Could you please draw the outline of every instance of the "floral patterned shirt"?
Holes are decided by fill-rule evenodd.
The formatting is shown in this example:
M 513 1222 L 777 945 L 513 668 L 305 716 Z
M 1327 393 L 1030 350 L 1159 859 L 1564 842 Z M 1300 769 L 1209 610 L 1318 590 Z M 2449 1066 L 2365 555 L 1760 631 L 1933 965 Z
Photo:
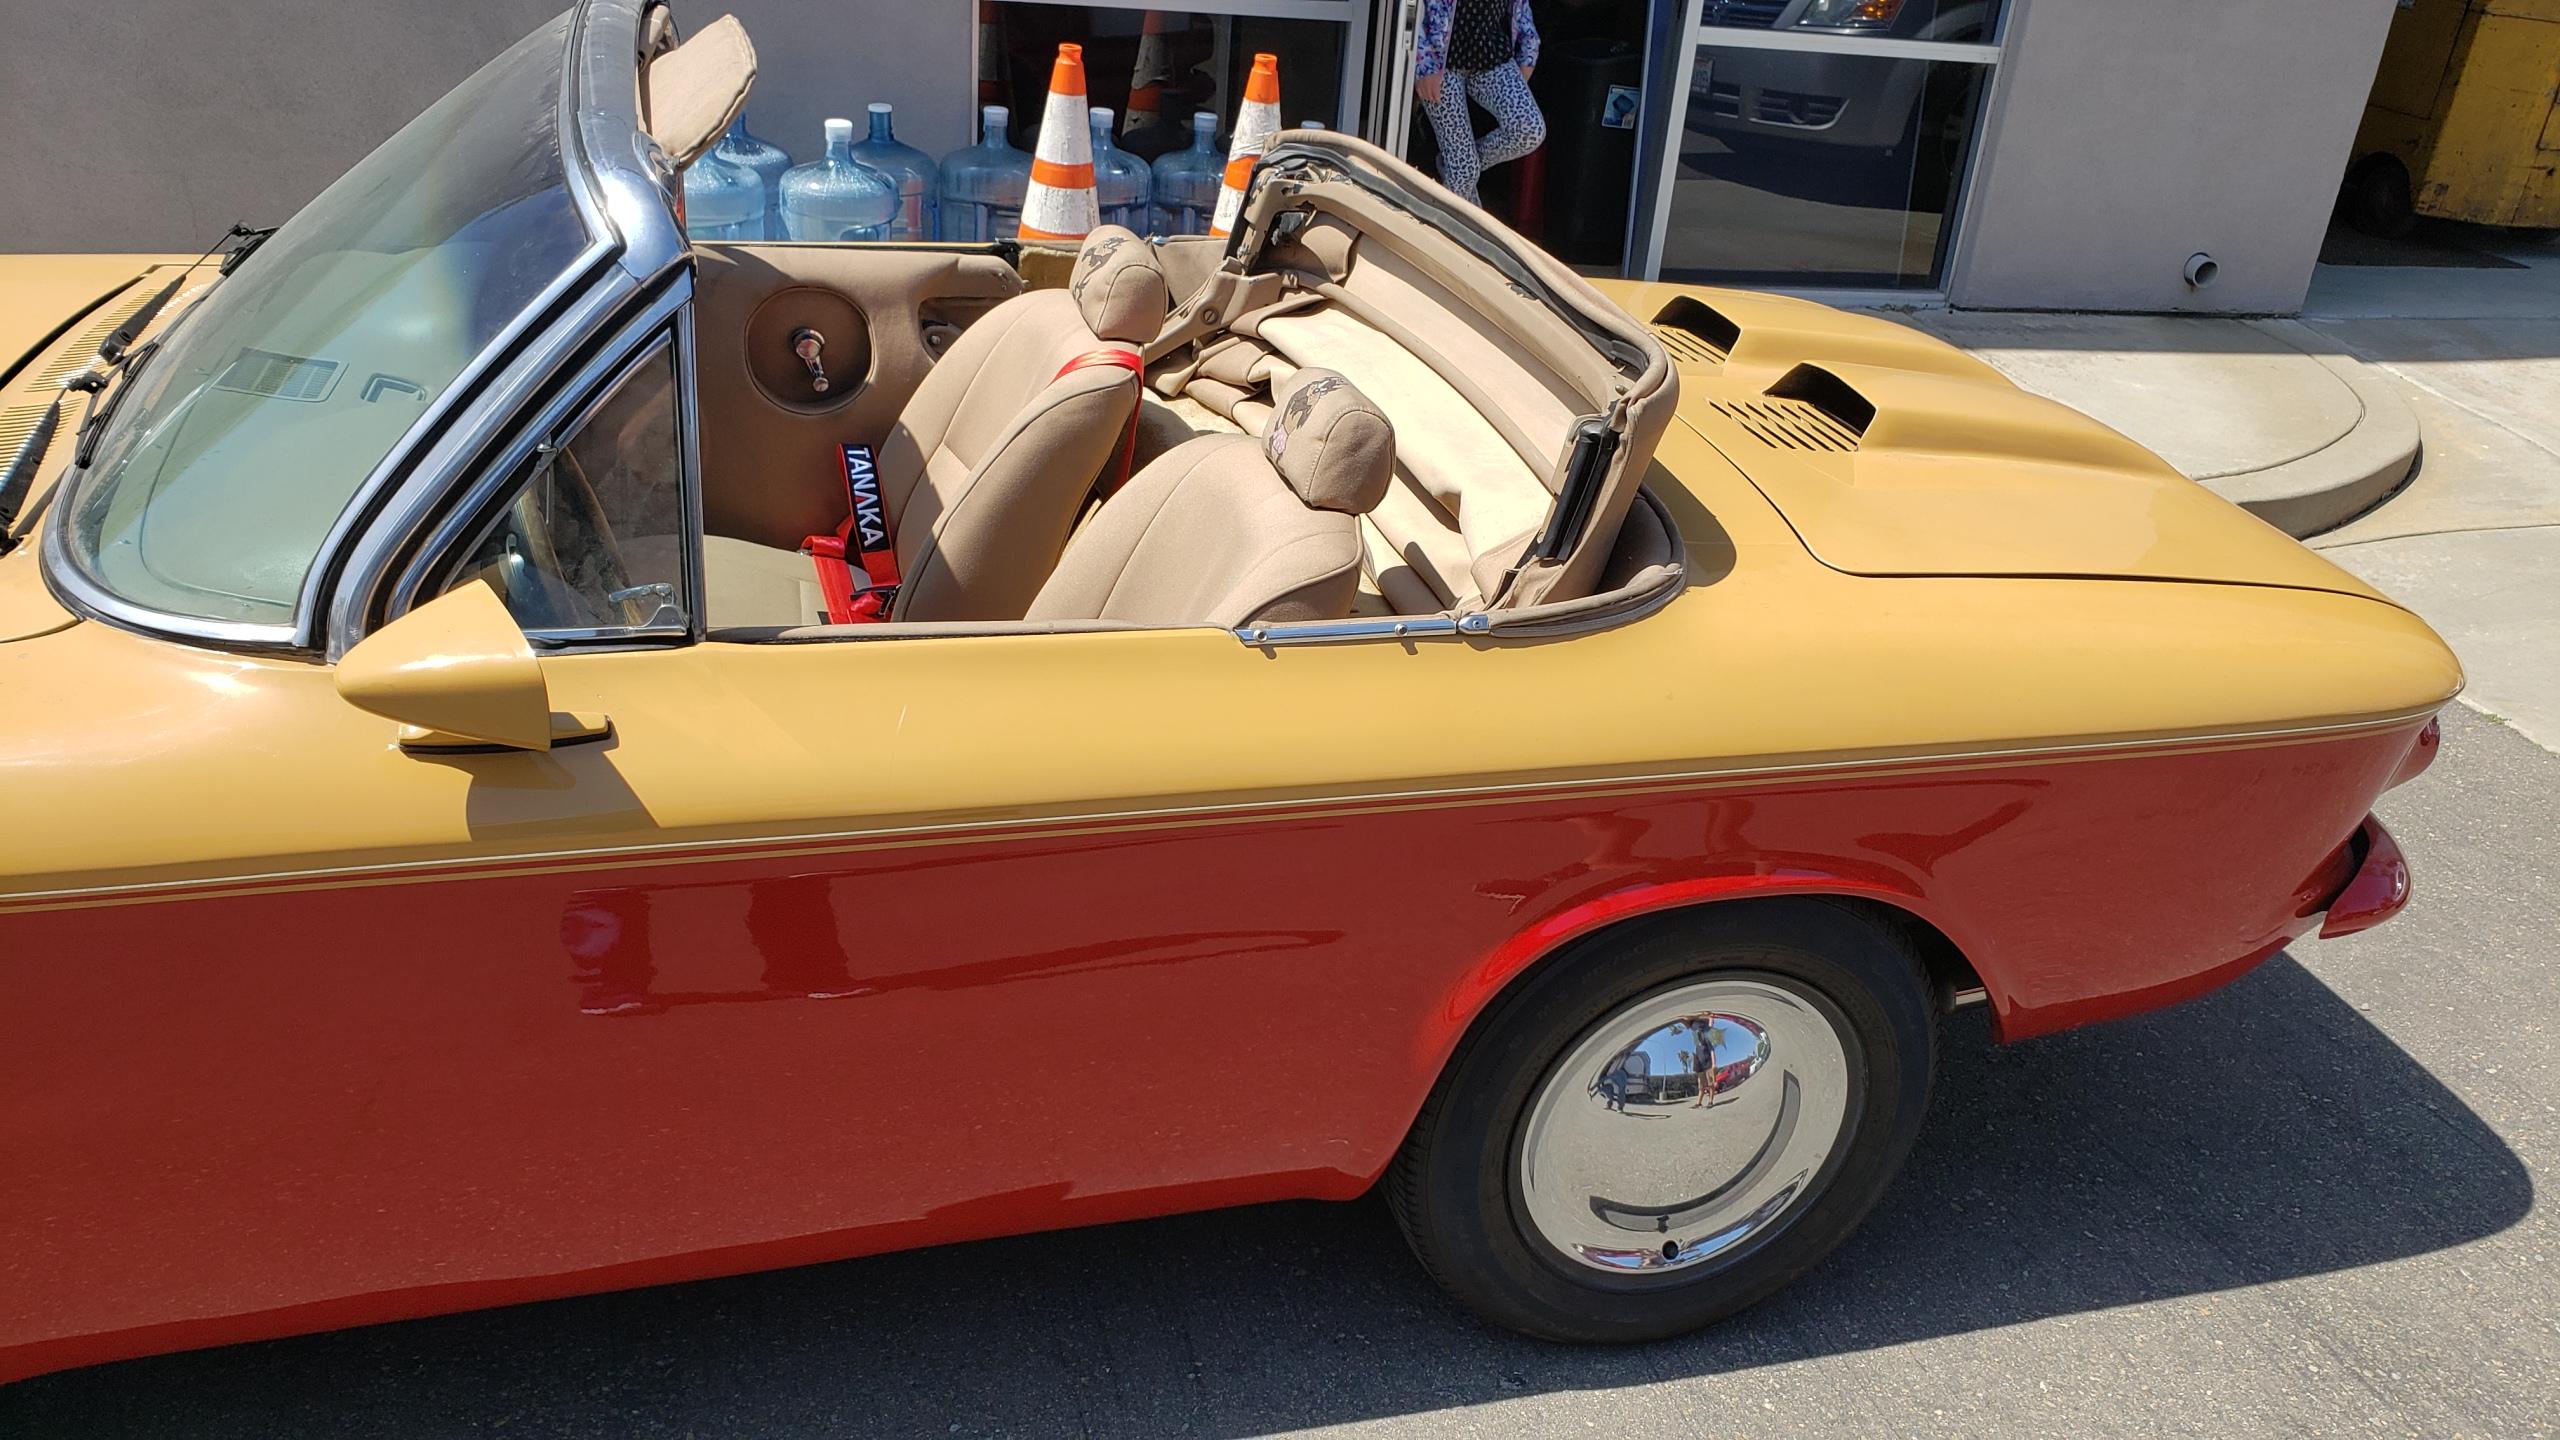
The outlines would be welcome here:
M 1425 78 L 1442 73 L 1447 68 L 1448 44 L 1456 0 L 1425 0 L 1418 41 L 1417 78 Z M 1524 68 L 1534 66 L 1538 58 L 1539 38 L 1530 9 L 1530 0 L 1510 0 L 1511 28 L 1516 50 L 1511 62 Z

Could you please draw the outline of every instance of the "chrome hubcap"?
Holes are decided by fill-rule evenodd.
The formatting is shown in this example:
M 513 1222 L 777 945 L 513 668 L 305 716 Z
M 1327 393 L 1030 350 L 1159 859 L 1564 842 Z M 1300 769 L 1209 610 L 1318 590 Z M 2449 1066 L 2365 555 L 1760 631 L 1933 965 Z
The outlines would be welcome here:
M 1527 1217 L 1537 1235 L 1575 1262 L 1613 1273 L 1660 1271 L 1698 1264 L 1781 1227 L 1803 1203 L 1849 1123 L 1850 1043 L 1823 1009 L 1773 982 L 1736 975 L 1713 978 L 1646 998 L 1603 1020 L 1576 1043 L 1543 1081 L 1530 1109 L 1518 1163 Z

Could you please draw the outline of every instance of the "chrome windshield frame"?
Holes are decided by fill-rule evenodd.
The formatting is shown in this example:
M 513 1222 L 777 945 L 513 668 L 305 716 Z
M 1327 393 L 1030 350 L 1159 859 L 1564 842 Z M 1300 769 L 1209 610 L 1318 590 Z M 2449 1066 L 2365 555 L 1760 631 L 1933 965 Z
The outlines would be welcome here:
M 385 536 L 379 521 L 388 509 L 421 514 L 415 501 L 470 480 L 470 467 L 565 370 L 574 368 L 601 334 L 613 332 L 624 309 L 686 258 L 685 239 L 673 215 L 676 171 L 640 123 L 637 71 L 648 15 L 666 0 L 579 0 L 572 8 L 562 61 L 557 120 L 565 183 L 590 238 L 570 265 L 466 367 L 362 482 L 326 533 L 297 594 L 291 622 L 227 621 L 175 614 L 133 603 L 107 590 L 72 562 L 64 516 L 83 476 L 76 468 L 63 477 L 41 549 L 45 579 L 56 596 L 75 613 L 145 633 L 232 649 L 315 653 L 332 662 L 360 637 L 366 606 L 405 536 Z
M 676 376 L 676 433 L 680 486 L 688 542 L 681 553 L 679 582 L 688 622 L 681 632 L 626 626 L 595 630 L 580 638 L 636 646 L 655 646 L 703 638 L 703 585 L 698 557 L 700 498 L 698 445 L 691 385 L 684 383 L 693 361 L 690 278 L 681 277 L 614 329 L 608 342 L 563 377 L 564 382 L 530 409 L 499 448 L 471 467 L 463 482 L 447 491 L 404 494 L 401 500 L 435 507 L 417 511 L 401 509 L 385 516 L 380 529 L 404 541 L 397 566 L 383 573 L 377 590 L 387 613 L 397 615 L 432 597 L 429 589 L 484 527 L 485 512 L 501 493 L 521 483 L 535 450 L 544 443 L 559 444 L 574 436 L 617 384 L 664 348 L 672 355 Z M 539 650 L 550 633 L 527 632 Z

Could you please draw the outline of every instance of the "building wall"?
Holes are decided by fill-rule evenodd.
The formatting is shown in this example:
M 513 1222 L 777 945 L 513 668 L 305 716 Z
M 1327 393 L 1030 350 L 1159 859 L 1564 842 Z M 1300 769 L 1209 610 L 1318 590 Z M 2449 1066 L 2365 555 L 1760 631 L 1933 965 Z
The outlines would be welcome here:
M 1948 288 L 1951 303 L 1969 307 L 2282 313 L 2299 310 L 2394 8 L 2392 0 L 2012 0 L 2009 47 Z M 2219 261 L 2218 277 L 2202 290 L 2187 287 L 2181 270 L 2197 251 Z
M 567 0 L 444 0 L 395 6 L 383 0 L 84 0 L 13 4 L 0 70 L 0 252 L 84 250 L 196 251 L 235 221 L 275 224 L 461 79 L 565 6 Z M 756 129 L 805 158 L 817 152 L 825 114 L 855 115 L 873 99 L 896 104 L 901 138 L 937 154 L 966 143 L 973 110 L 973 8 L 963 0 L 876 4 L 852 0 L 692 0 L 677 12 L 698 25 L 728 10 L 742 18 L 759 50 L 759 83 L 748 112 Z
M 2286 312 L 2298 309 L 2394 5 L 2393 0 L 2012 0 L 2008 50 L 1950 274 L 1950 300 L 1973 307 Z M 199 249 L 235 220 L 274 224 L 479 64 L 557 10 L 566 0 L 441 0 L 425 5 L 299 0 L 45 0 L 16 7 L 0 69 L 0 251 Z M 758 130 L 805 156 L 816 149 L 820 119 L 882 98 L 898 106 L 901 137 L 937 155 L 967 142 L 973 118 L 973 10 L 969 0 L 687 0 L 680 11 L 696 21 L 734 9 L 758 44 L 761 74 L 749 114 Z M 2191 291 L 2179 272 L 2197 250 L 2220 262 L 2214 285 Z

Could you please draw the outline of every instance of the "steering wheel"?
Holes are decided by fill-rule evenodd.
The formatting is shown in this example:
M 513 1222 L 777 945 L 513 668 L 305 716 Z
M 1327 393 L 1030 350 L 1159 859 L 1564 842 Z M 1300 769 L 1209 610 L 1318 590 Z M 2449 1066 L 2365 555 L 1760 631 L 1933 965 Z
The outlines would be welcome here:
M 572 528 L 582 530 L 588 542 L 577 549 L 590 568 L 588 574 L 572 575 L 562 562 L 557 539 L 545 531 L 541 542 L 552 550 L 553 573 L 563 576 L 572 591 L 584 597 L 601 593 L 609 603 L 620 607 L 623 623 L 637 625 L 652 620 L 664 595 L 659 587 L 634 587 L 601 496 L 574 453 L 565 447 L 552 456 L 556 488 L 568 508 L 574 511 Z

